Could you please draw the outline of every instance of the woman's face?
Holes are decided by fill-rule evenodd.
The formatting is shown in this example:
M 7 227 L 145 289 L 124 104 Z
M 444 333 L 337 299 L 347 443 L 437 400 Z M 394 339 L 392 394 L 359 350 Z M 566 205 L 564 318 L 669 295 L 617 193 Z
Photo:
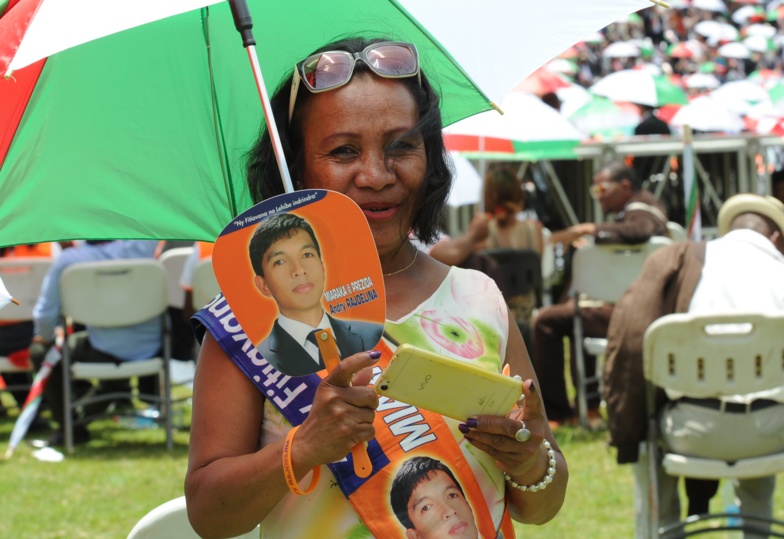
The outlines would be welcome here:
M 349 84 L 339 89 L 313 95 L 302 110 L 304 168 L 303 177 L 305 187 L 330 189 L 346 195 L 359 205 L 367 219 L 380 255 L 393 254 L 407 236 L 420 202 L 427 165 L 424 142 L 419 132 L 405 136 L 417 123 L 419 118 L 415 100 L 405 85 L 400 82 L 367 74 L 357 74 Z

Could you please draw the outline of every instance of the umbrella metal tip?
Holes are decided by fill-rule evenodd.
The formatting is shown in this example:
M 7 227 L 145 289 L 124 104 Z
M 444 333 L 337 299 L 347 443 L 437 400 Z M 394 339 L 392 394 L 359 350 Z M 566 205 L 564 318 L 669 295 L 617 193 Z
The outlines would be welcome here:
M 13 304 L 18 305 L 20 305 L 20 301 L 14 298 L 11 298 L 10 300 Z

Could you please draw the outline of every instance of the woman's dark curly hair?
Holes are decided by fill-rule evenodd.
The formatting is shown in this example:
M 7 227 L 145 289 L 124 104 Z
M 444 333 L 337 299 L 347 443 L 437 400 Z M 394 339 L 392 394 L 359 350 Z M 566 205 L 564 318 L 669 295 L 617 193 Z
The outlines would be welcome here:
M 425 243 L 430 243 L 436 239 L 443 218 L 446 200 L 451 186 L 451 163 L 445 150 L 441 131 L 442 127 L 438 94 L 422 72 L 420 86 L 417 77 L 397 79 L 408 88 L 417 103 L 420 120 L 413 129 L 421 133 L 425 147 L 427 166 L 420 206 L 416 211 L 412 228 L 416 236 Z M 313 94 L 301 84 L 298 92 L 297 103 L 290 125 L 288 119 L 288 109 L 293 73 L 281 82 L 271 99 L 272 110 L 280 133 L 280 140 L 295 188 L 302 188 L 303 151 L 303 120 L 298 112 Z M 276 195 L 283 194 L 284 190 L 268 131 L 264 125 L 257 141 L 247 156 L 247 182 L 254 203 Z M 361 51 L 370 44 L 391 40 L 382 38 L 371 39 L 352 38 L 333 42 L 316 51 L 341 50 L 353 53 Z M 357 62 L 354 73 L 371 72 L 363 62 Z

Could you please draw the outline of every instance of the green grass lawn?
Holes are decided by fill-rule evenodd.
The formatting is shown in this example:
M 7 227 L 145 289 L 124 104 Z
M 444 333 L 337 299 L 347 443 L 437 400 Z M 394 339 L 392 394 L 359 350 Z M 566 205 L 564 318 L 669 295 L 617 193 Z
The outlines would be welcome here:
M 125 430 L 109 420 L 91 424 L 92 441 L 83 446 L 78 446 L 74 455 L 58 463 L 39 462 L 31 454 L 34 448 L 24 442 L 9 461 L 0 461 L 1 538 L 24 539 L 73 538 L 124 538 L 137 521 L 150 509 L 183 493 L 183 483 L 187 462 L 188 431 L 182 429 L 176 434 L 174 452 L 166 452 L 162 430 Z M 570 481 L 565 505 L 559 515 L 549 523 L 541 527 L 519 526 L 518 537 L 560 538 L 629 538 L 633 535 L 632 482 L 630 468 L 615 465 L 614 453 L 606 448 L 606 432 L 586 432 L 577 427 L 564 427 L 556 434 L 570 467 Z M 2 418 L 0 422 L 0 454 L 4 453 L 14 418 Z M 777 517 L 784 519 L 784 488 L 779 484 L 776 497 Z M 720 503 L 717 496 L 714 500 L 717 511 Z

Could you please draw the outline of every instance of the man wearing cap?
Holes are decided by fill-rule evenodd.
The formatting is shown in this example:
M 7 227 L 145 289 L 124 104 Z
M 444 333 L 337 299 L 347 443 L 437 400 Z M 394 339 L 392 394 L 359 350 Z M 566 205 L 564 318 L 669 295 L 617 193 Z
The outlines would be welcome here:
M 648 258 L 640 275 L 616 305 L 609 325 L 607 357 L 604 369 L 605 393 L 609 421 L 610 445 L 616 447 L 618 464 L 635 463 L 635 500 L 638 537 L 645 537 L 648 520 L 644 500 L 647 496 L 647 471 L 638 449 L 647 436 L 644 383 L 642 371 L 642 347 L 645 330 L 656 319 L 669 313 L 744 312 L 784 312 L 784 209 L 784 204 L 775 198 L 749 194 L 740 194 L 726 200 L 718 215 L 719 238 L 706 243 L 679 242 L 659 249 Z M 740 414 L 709 399 L 703 402 L 672 400 L 663 405 L 663 436 L 681 452 L 705 453 L 702 448 L 710 446 L 727 454 L 720 457 L 734 460 L 733 454 L 748 456 L 770 454 L 784 449 L 784 392 L 783 388 L 771 394 L 736 395 L 732 400 L 750 405 Z M 775 477 L 739 480 L 736 490 L 743 511 L 772 518 Z M 659 490 L 661 525 L 679 520 L 680 512 L 676 478 L 660 474 Z M 704 512 L 714 491 L 693 497 L 687 489 L 690 499 L 689 515 Z M 742 423 L 742 436 L 737 422 Z
M 552 232 L 550 244 L 564 243 L 568 245 L 589 235 L 596 244 L 643 244 L 655 236 L 669 236 L 666 212 L 660 202 L 650 193 L 642 189 L 642 182 L 633 169 L 617 160 L 604 166 L 594 175 L 591 194 L 599 204 L 604 215 L 614 215 L 614 222 L 596 223 L 579 223 L 561 231 Z M 532 329 L 532 360 L 537 376 L 547 416 L 552 429 L 570 421 L 574 414 L 567 391 L 565 376 L 564 351 L 564 337 L 572 337 L 574 333 L 574 300 L 570 299 L 565 302 L 542 308 L 534 319 Z M 598 306 L 581 309 L 585 337 L 605 337 L 614 304 L 606 303 Z M 598 416 L 599 398 L 590 395 L 588 400 L 589 416 Z M 595 363 L 593 356 L 585 356 L 586 372 L 593 372 Z M 576 365 L 572 360 L 572 372 L 576 373 Z

